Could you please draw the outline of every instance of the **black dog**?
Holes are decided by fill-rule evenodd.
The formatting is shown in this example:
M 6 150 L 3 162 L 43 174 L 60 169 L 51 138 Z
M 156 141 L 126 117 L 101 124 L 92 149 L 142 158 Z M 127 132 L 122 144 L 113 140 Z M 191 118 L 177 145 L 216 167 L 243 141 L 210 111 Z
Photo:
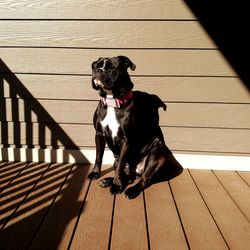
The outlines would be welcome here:
M 104 150 L 106 143 L 114 155 L 115 159 L 114 164 L 115 174 L 114 178 L 105 178 L 99 183 L 103 187 L 110 187 L 111 194 L 117 194 L 123 192 L 127 186 L 135 180 L 137 174 L 141 175 L 139 182 L 125 191 L 126 198 L 134 198 L 146 187 L 158 179 L 165 176 L 175 176 L 182 172 L 182 167 L 176 160 L 164 142 L 164 138 L 161 130 L 159 126 L 159 121 L 158 108 L 162 107 L 166 111 L 166 105 L 162 102 L 158 96 L 148 94 L 144 92 L 136 91 L 132 92 L 133 84 L 127 71 L 128 68 L 135 70 L 135 66 L 130 59 L 124 56 L 109 58 L 100 58 L 96 61 L 92 63 L 92 87 L 99 92 L 101 99 L 95 112 L 94 117 L 94 126 L 96 130 L 95 143 L 96 141 L 96 161 L 94 167 L 88 176 L 88 180 L 99 179 Z

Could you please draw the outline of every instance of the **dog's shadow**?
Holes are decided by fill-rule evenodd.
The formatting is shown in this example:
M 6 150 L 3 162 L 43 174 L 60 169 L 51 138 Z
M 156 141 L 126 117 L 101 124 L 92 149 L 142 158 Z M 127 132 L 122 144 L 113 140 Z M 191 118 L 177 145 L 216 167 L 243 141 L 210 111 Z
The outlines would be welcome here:
M 102 171 L 101 170 L 100 177 L 101 178 L 106 175 L 112 172 L 113 170 L 114 172 L 114 167 L 112 166 L 108 168 Z
M 164 174 L 164 175 L 156 177 L 152 182 L 151 184 L 147 185 L 144 189 L 144 190 L 152 185 L 163 182 L 167 181 L 171 181 L 170 180 L 175 178 L 180 175 L 183 171 L 183 167 L 179 164 L 178 165 L 174 167 L 174 166 L 170 169 L 168 169 L 167 173 Z

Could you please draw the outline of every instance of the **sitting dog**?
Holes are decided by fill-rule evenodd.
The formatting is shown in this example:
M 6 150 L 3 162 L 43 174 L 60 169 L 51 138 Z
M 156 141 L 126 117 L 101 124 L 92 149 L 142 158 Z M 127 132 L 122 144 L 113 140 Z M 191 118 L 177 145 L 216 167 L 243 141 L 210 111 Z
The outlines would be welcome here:
M 164 138 L 161 130 L 159 126 L 159 119 L 158 108 L 162 108 L 166 111 L 166 106 L 158 96 L 138 91 L 132 91 L 133 84 L 127 71 L 129 67 L 133 72 L 136 66 L 128 57 L 122 56 L 108 58 L 100 58 L 96 61 L 92 63 L 92 87 L 99 92 L 101 99 L 94 114 L 94 125 L 96 132 L 95 138 L 96 148 L 96 159 L 94 167 L 88 176 L 89 180 L 97 179 L 100 175 L 102 160 L 106 143 L 114 155 L 115 160 L 113 165 L 115 172 L 114 178 L 105 178 L 100 182 L 100 186 L 105 187 L 110 187 L 110 193 L 115 194 L 122 193 L 126 188 L 125 194 L 128 199 L 135 198 L 144 189 L 158 179 L 162 179 L 162 177 L 171 178 L 182 172 L 182 167 L 176 160 L 164 142 Z M 127 185 L 134 182 L 136 175 L 141 175 L 138 183 L 126 190 Z

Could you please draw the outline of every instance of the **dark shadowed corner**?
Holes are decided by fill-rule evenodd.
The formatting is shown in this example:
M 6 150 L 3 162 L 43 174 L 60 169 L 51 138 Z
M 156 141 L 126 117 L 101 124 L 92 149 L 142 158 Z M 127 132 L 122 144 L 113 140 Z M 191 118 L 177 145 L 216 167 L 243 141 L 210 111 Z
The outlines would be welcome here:
M 250 19 L 247 2 L 240 1 L 242 2 L 226 1 L 211 1 L 185 0 L 186 3 L 210 36 L 224 56 L 231 65 L 238 75 L 246 87 L 250 90 L 250 74 L 249 65 L 250 47 L 249 49 L 250 39 L 248 34 Z

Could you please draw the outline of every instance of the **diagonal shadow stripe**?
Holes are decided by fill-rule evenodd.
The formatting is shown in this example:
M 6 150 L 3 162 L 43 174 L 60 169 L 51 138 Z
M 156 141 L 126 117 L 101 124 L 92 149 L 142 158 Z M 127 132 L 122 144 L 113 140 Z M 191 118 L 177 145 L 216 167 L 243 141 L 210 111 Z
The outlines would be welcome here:
M 222 53 L 226 59 L 237 73 L 248 90 L 250 91 L 250 81 L 249 58 L 249 49 L 250 39 L 247 30 L 249 30 L 250 17 L 248 11 L 247 1 L 238 3 L 234 1 L 225 1 L 227 0 L 213 1 L 185 0 L 185 2 L 192 12 L 194 13 L 198 20 Z

